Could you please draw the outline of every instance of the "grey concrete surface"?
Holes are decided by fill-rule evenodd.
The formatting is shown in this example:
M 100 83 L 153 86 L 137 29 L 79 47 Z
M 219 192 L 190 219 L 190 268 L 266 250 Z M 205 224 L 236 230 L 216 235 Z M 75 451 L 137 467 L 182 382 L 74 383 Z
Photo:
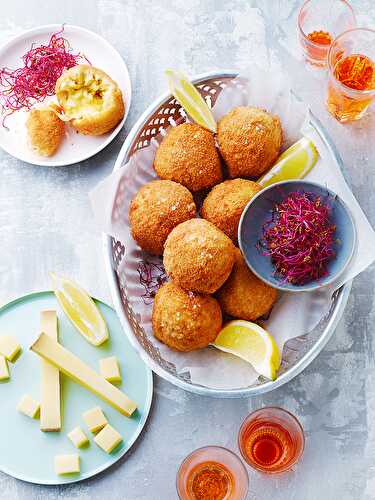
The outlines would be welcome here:
M 0 43 L 26 29 L 43 24 L 65 22 L 84 26 L 102 35 L 120 51 L 129 68 L 134 91 L 132 108 L 126 124 L 119 136 L 105 151 L 79 165 L 51 169 L 25 164 L 0 151 L 0 302 L 33 290 L 45 289 L 49 286 L 47 272 L 52 269 L 73 276 L 95 295 L 111 303 L 101 248 L 101 238 L 92 217 L 86 193 L 101 179 L 110 173 L 124 138 L 139 115 L 166 87 L 163 72 L 166 67 L 180 68 L 191 74 L 219 68 L 244 68 L 254 53 L 268 54 L 289 66 L 298 92 L 310 103 L 313 110 L 328 128 L 344 159 L 347 176 L 355 194 L 371 222 L 375 226 L 375 112 L 357 124 L 343 126 L 334 121 L 324 109 L 324 74 L 312 71 L 296 60 L 296 14 L 301 2 L 297 0 L 79 0 L 50 1 L 32 0 L 1 1 L 0 26 Z M 279 405 L 288 409 L 299 417 L 306 431 L 307 442 L 304 457 L 294 472 L 278 477 L 266 477 L 250 471 L 250 500 L 369 500 L 375 498 L 375 435 L 374 290 L 375 270 L 373 266 L 356 279 L 345 314 L 332 340 L 315 361 L 296 379 L 271 394 L 247 400 L 214 400 L 188 394 L 155 377 L 155 398 L 150 418 L 143 436 L 128 456 L 112 469 L 89 481 L 66 487 L 40 487 L 20 482 L 0 473 L 0 500 L 50 500 L 59 498 L 88 500 L 171 500 L 175 499 L 175 473 L 182 458 L 193 449 L 208 444 L 219 444 L 236 450 L 236 434 L 240 423 L 248 412 L 264 405 Z M 352 0 L 360 24 L 375 27 L 375 2 L 371 0 Z

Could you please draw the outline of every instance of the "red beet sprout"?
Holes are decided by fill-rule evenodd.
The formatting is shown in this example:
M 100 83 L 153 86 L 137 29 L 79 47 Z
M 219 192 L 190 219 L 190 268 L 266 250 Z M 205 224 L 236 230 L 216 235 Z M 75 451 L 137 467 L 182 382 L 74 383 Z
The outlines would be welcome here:
M 301 285 L 328 275 L 327 263 L 335 256 L 334 246 L 335 242 L 334 235 L 336 228 L 331 222 L 332 205 L 328 199 L 324 202 L 321 197 L 307 192 L 293 192 L 279 204 L 275 205 L 271 219 L 263 225 L 263 237 L 259 242 L 259 246 L 262 250 L 263 255 L 270 256 L 275 268 L 275 275 L 292 284 Z
M 137 269 L 139 276 L 140 283 L 144 288 L 144 294 L 141 296 L 145 304 L 150 304 L 155 296 L 156 293 L 159 289 L 167 280 L 167 276 L 165 272 L 164 268 L 162 264 L 157 264 L 147 261 L 141 261 Z
M 54 95 L 56 82 L 63 72 L 63 71 L 83 62 L 89 62 L 85 57 L 78 53 L 73 53 L 68 40 L 61 35 L 64 29 L 64 26 L 60 31 L 53 33 L 47 45 L 42 45 L 36 46 L 34 43 L 29 50 L 22 56 L 23 67 L 14 70 L 4 67 L 0 69 L 0 101 L 3 117 L 3 126 L 6 118 L 16 111 L 23 109 L 29 110 L 36 102 L 41 102 L 48 96 Z

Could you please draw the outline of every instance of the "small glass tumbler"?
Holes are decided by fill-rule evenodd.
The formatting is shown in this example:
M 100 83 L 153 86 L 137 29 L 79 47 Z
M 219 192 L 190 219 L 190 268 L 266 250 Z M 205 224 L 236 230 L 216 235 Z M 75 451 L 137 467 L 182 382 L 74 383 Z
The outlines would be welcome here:
M 239 448 L 243 458 L 250 466 L 264 473 L 281 473 L 290 470 L 298 461 L 303 453 L 305 441 L 302 427 L 296 418 L 290 413 L 283 409 L 275 407 L 269 407 L 260 409 L 250 414 L 244 421 L 240 429 L 238 439 Z
M 329 74 L 326 106 L 328 110 L 338 121 L 343 122 L 358 120 L 363 116 L 375 97 L 375 31 L 367 28 L 359 28 L 344 32 L 335 39 L 331 46 L 328 57 Z
M 248 474 L 245 467 L 239 457 L 229 450 L 225 448 L 217 446 L 207 446 L 196 450 L 186 457 L 179 467 L 176 484 L 178 495 L 181 500 L 202 500 L 209 498 L 224 500 L 246 500 L 248 489 Z
M 307 61 L 316 66 L 325 66 L 329 49 L 332 42 L 339 34 L 356 26 L 355 16 L 352 8 L 346 0 L 306 0 L 299 13 L 298 20 L 298 24 L 299 38 L 305 58 Z

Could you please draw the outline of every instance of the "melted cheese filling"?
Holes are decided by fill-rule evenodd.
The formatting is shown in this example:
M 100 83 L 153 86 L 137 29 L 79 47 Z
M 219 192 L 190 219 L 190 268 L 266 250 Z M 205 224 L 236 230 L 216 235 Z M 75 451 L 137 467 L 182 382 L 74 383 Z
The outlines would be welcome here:
M 90 71 L 78 72 L 74 77 L 69 78 L 63 81 L 60 88 L 60 97 L 66 114 L 71 118 L 78 119 L 88 115 L 94 115 L 103 111 L 108 107 L 110 95 L 113 88 L 113 83 L 109 80 L 100 76 L 96 76 L 94 72 Z

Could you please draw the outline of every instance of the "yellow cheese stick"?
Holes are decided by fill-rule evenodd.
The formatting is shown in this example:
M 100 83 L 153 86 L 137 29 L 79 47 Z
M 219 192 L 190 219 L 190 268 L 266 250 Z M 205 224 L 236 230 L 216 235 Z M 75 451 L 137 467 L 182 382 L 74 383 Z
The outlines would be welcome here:
M 48 432 L 61 430 L 61 414 L 60 391 L 60 373 L 58 368 L 42 358 L 41 363 L 41 398 L 40 421 L 40 427 L 42 431 Z M 40 330 L 44 332 L 55 341 L 58 341 L 58 337 L 57 318 L 56 311 L 42 311 L 40 314 Z
M 84 387 L 97 395 L 110 404 L 121 413 L 127 416 L 131 416 L 138 406 L 126 396 L 126 394 L 100 376 L 89 366 L 68 350 L 55 341 L 43 332 L 39 336 L 30 349 L 34 352 L 57 367 L 65 374 Z

